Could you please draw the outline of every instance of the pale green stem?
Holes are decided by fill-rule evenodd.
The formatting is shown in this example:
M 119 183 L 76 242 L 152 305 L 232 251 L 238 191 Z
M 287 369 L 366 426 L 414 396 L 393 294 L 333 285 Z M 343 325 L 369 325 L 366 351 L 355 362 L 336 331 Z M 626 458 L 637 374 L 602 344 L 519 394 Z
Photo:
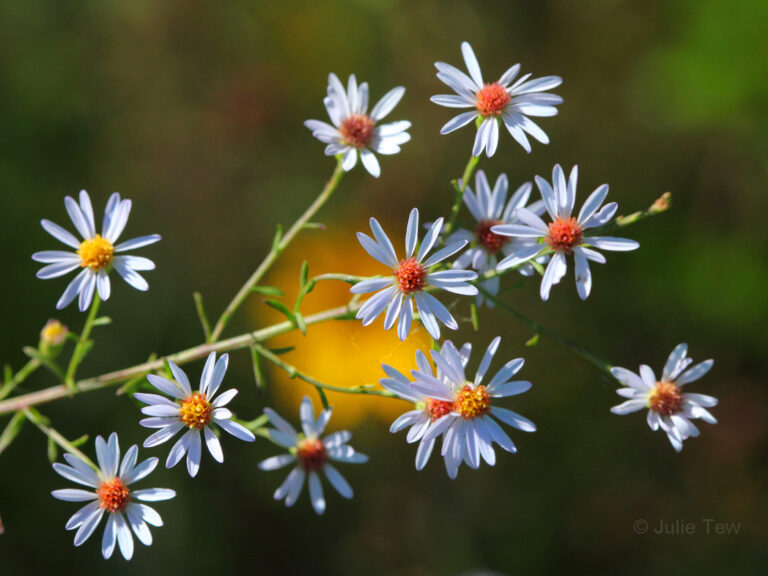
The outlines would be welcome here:
M 449 216 L 449 219 L 444 228 L 443 234 L 441 236 L 441 244 L 444 243 L 445 239 L 453 232 L 463 200 L 464 193 L 471 177 L 479 162 L 479 157 L 471 156 L 466 166 L 460 182 L 453 182 L 456 193 L 456 197 Z
M 365 386 L 345 387 L 332 385 L 324 383 L 309 375 L 301 371 L 294 366 L 284 361 L 268 349 L 258 344 L 253 344 L 256 351 L 263 357 L 285 371 L 291 378 L 297 378 L 314 386 L 319 389 L 348 394 L 371 395 L 394 398 L 396 396 L 390 392 L 383 390 L 379 390 Z
M 23 412 L 27 419 L 31 422 L 47 436 L 64 450 L 82 460 L 97 472 L 101 476 L 102 474 L 100 468 L 89 458 L 56 430 L 44 423 L 39 414 L 35 410 L 23 409 Z
M 14 375 L 12 379 L 0 387 L 0 400 L 7 397 L 10 393 L 30 375 L 42 365 L 42 362 L 38 359 L 32 358 Z
M 329 199 L 337 187 L 344 173 L 342 166 L 342 160 L 339 156 L 334 172 L 319 195 L 315 200 L 291 227 L 271 248 L 267 256 L 241 288 L 226 308 L 217 322 L 209 338 L 209 342 L 216 342 L 229 321 L 251 292 L 253 287 L 258 284 L 280 255 L 296 236 L 324 205 Z
M 64 384 L 71 394 L 76 391 L 76 384 L 74 380 L 77 369 L 82 360 L 83 349 L 86 345 L 95 320 L 97 316 L 99 307 L 101 301 L 98 294 L 94 294 L 93 300 L 84 326 L 81 332 L 71 358 L 65 375 Z
M 479 290 L 487 300 L 493 302 L 495 306 L 503 310 L 508 313 L 519 321 L 529 326 L 538 334 L 542 334 L 556 341 L 575 352 L 609 375 L 610 373 L 611 364 L 602 358 L 596 353 L 571 341 L 518 311 L 502 301 L 497 297 L 478 285 Z
M 287 321 L 258 330 L 213 343 L 202 344 L 182 351 L 128 368 L 77 382 L 75 393 L 81 393 L 113 386 L 154 371 L 164 369 L 166 360 L 169 359 L 180 365 L 207 357 L 212 351 L 217 353 L 251 347 L 253 344 L 296 330 L 295 324 Z M 71 395 L 69 389 L 63 384 L 35 392 L 0 401 L 0 415 L 57 400 Z M 330 309 L 305 317 L 306 326 L 330 320 L 351 319 L 359 306 L 351 304 Z

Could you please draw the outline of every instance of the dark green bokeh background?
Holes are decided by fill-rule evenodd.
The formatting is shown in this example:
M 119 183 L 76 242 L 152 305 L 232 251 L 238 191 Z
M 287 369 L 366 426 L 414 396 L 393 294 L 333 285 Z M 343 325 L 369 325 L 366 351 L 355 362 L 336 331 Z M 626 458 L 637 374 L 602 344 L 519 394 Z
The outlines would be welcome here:
M 35 343 L 40 328 L 51 315 L 66 281 L 37 281 L 30 253 L 56 245 L 37 223 L 43 216 L 64 224 L 63 196 L 87 188 L 99 211 L 114 189 L 135 200 L 127 235 L 162 232 L 163 242 L 145 252 L 159 264 L 144 295 L 118 281 L 104 310 L 113 319 L 80 372 L 87 376 L 141 362 L 152 351 L 168 353 L 201 341 L 190 293 L 201 290 L 212 312 L 219 311 L 267 250 L 276 222 L 289 223 L 319 190 L 333 165 L 301 124 L 307 118 L 325 118 L 322 100 L 328 71 L 370 81 L 374 100 L 398 83 L 409 90 L 391 118 L 411 119 L 413 139 L 399 156 L 383 158 L 381 179 L 373 180 L 358 166 L 321 217 L 328 224 L 351 222 L 360 230 L 372 214 L 399 231 L 414 204 L 431 218 L 446 212 L 453 197 L 447 182 L 460 174 L 472 145 L 469 128 L 441 138 L 439 128 L 453 113 L 427 101 L 445 88 L 434 76 L 434 60 L 461 64 L 459 43 L 470 40 L 489 79 L 519 60 L 525 71 L 563 76 L 561 114 L 540 122 L 553 142 L 527 155 L 504 133 L 496 157 L 481 164 L 492 177 L 504 170 L 515 184 L 550 172 L 553 163 L 580 164 L 580 198 L 604 181 L 624 213 L 645 207 L 667 189 L 674 194 L 674 210 L 626 230 L 643 248 L 631 254 L 608 254 L 609 264 L 595 269 L 594 293 L 586 303 L 578 301 L 570 274 L 543 304 L 533 283 L 509 297 L 516 306 L 622 366 L 646 362 L 659 369 L 675 344 L 687 340 L 694 359 L 716 358 L 715 368 L 695 389 L 719 397 L 718 426 L 708 426 L 677 455 L 661 433 L 650 433 L 642 416 L 613 417 L 615 383 L 550 340 L 525 349 L 530 331 L 503 315 L 484 313 L 482 334 L 472 337 L 478 350 L 496 333 L 504 335 L 503 354 L 527 356 L 525 372 L 535 387 L 513 405 L 540 425 L 535 435 L 516 434 L 520 454 L 501 456 L 497 467 L 463 472 L 451 483 L 437 459 L 421 474 L 413 469 L 414 449 L 373 420 L 356 429 L 354 445 L 373 456 L 369 465 L 343 470 L 357 491 L 352 503 L 330 494 L 327 516 L 317 519 L 305 499 L 288 511 L 270 497 L 283 475 L 259 473 L 256 463 L 275 449 L 225 440 L 225 466 L 206 460 L 194 482 L 179 469 L 154 473 L 149 484 L 177 488 L 178 499 L 157 506 L 166 522 L 149 550 L 138 544 L 133 562 L 100 559 L 99 535 L 77 550 L 63 527 L 75 506 L 54 501 L 48 492 L 65 484 L 49 467 L 43 437 L 30 426 L 0 460 L 0 512 L 7 531 L 0 539 L 0 574 L 207 574 L 211 573 L 452 575 L 485 569 L 507 574 L 761 574 L 767 569 L 766 402 L 768 286 L 768 145 L 767 4 L 761 0 L 466 2 L 358 0 L 279 2 L 45 2 L 33 0 L 0 5 L 0 241 L 3 247 L 2 361 L 22 366 L 21 346 Z M 124 448 L 144 438 L 133 403 L 104 391 L 42 408 L 68 437 L 119 430 Z M 264 402 L 253 389 L 246 353 L 235 353 L 228 378 L 242 390 L 237 408 L 246 418 L 259 414 Z M 636 519 L 695 522 L 695 535 L 636 535 L 632 528 Z M 706 535 L 704 518 L 741 524 L 738 536 Z M 23 385 L 26 392 L 55 383 L 42 371 Z M 84 318 L 72 307 L 57 316 L 77 329 Z

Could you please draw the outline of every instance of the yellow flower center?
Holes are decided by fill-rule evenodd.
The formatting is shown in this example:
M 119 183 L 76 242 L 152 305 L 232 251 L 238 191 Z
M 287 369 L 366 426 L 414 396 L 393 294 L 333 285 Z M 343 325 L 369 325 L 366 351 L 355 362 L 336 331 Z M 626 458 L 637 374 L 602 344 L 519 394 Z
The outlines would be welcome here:
M 458 393 L 454 405 L 454 410 L 458 413 L 465 419 L 473 419 L 483 415 L 490 410 L 490 398 L 485 386 L 481 386 L 474 387 L 467 383 Z
M 181 402 L 179 410 L 179 420 L 191 429 L 202 429 L 210 422 L 212 415 L 212 407 L 205 394 L 197 392 L 189 396 Z
M 120 479 L 116 477 L 108 481 L 102 481 L 97 491 L 97 495 L 100 501 L 100 508 L 104 509 L 109 512 L 123 511 L 126 507 L 130 500 L 130 491 Z
M 94 271 L 97 271 L 106 268 L 111 264 L 114 254 L 114 246 L 107 240 L 98 234 L 92 238 L 84 240 L 77 251 L 78 256 L 81 258 L 81 267 L 87 267 Z

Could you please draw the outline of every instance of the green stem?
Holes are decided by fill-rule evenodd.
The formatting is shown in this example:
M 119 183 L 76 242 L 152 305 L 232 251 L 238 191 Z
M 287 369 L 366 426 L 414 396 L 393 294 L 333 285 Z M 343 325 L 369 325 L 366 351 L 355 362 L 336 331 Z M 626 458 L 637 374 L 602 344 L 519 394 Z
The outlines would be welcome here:
M 229 321 L 251 292 L 252 288 L 258 284 L 280 255 L 296 236 L 324 205 L 329 199 L 337 187 L 344 173 L 342 166 L 342 160 L 339 156 L 334 172 L 319 195 L 315 200 L 283 236 L 278 241 L 274 243 L 268 254 L 251 276 L 240 289 L 233 299 L 228 305 L 217 322 L 209 338 L 210 343 L 216 342 Z
M 284 361 L 278 356 L 265 347 L 255 343 L 254 347 L 260 355 L 282 369 L 288 374 L 290 378 L 297 378 L 314 386 L 319 390 L 326 390 L 348 394 L 372 395 L 393 398 L 397 396 L 388 391 L 369 388 L 363 386 L 347 387 L 337 386 L 324 383 L 309 375 L 301 371 L 294 366 Z
M 166 358 L 180 365 L 207 357 L 212 351 L 217 353 L 251 347 L 253 344 L 296 330 L 295 324 L 287 321 L 258 330 L 213 343 L 202 344 L 182 351 L 128 368 L 79 381 L 74 392 L 81 393 L 106 388 L 144 375 L 150 372 L 164 369 Z M 0 402 L 0 415 L 61 399 L 72 395 L 66 385 L 59 385 L 9 399 Z M 331 320 L 352 319 L 359 305 L 348 304 L 308 316 L 304 319 L 307 326 Z
M 611 364 L 602 358 L 595 352 L 577 344 L 555 332 L 547 328 L 538 322 L 528 317 L 500 300 L 495 296 L 480 286 L 477 287 L 486 299 L 494 303 L 494 305 L 508 313 L 519 321 L 531 327 L 536 333 L 544 335 L 558 342 L 578 354 L 601 370 L 610 375 Z
M 450 213 L 449 219 L 441 236 L 441 243 L 444 243 L 444 239 L 448 237 L 453 232 L 463 200 L 464 193 L 471 177 L 479 162 L 479 157 L 471 156 L 466 166 L 460 182 L 453 181 L 453 186 L 456 192 L 456 197 Z
M 4 384 L 0 389 L 0 400 L 5 398 L 20 384 L 30 375 L 39 368 L 43 364 L 38 358 L 32 358 L 14 375 L 12 379 Z
M 83 349 L 87 344 L 94 322 L 97 316 L 101 300 L 98 294 L 95 294 L 85 323 L 71 357 L 65 376 L 64 383 L 70 393 L 76 392 L 76 384 L 74 380 L 77 368 L 82 360 L 83 354 Z
M 89 458 L 62 435 L 58 431 L 47 425 L 42 417 L 36 410 L 28 409 L 23 409 L 23 412 L 27 419 L 31 422 L 47 436 L 64 450 L 82 460 L 92 468 L 101 476 L 100 468 Z

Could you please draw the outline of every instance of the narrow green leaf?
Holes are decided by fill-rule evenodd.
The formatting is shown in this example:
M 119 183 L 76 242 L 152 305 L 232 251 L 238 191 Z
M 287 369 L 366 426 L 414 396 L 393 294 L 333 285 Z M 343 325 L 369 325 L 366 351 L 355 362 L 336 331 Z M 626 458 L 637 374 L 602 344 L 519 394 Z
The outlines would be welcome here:
M 265 381 L 261 364 L 261 359 L 255 346 L 251 347 L 252 362 L 256 386 L 260 394 L 263 389 Z
M 298 311 L 294 313 L 295 322 L 302 335 L 306 335 L 306 324 L 303 315 Z
M 210 339 L 210 324 L 205 309 L 203 298 L 201 292 L 194 292 L 193 297 L 196 309 L 204 334 L 207 343 Z
M 107 325 L 112 323 L 112 319 L 110 317 L 106 316 L 102 316 L 102 317 L 97 318 L 93 321 L 92 326 L 100 326 Z
M 304 260 L 301 266 L 300 275 L 300 285 L 302 288 L 307 284 L 308 278 L 308 270 L 309 266 L 308 261 Z
M 474 330 L 476 333 L 479 329 L 479 322 L 478 311 L 476 301 L 472 300 L 470 309 L 471 313 L 471 322 Z
M 281 249 L 280 243 L 282 239 L 283 231 L 282 225 L 278 224 L 275 235 L 273 239 L 272 246 L 272 250 L 278 253 Z
M 524 344 L 529 347 L 533 347 L 537 345 L 539 341 L 539 335 L 540 334 L 536 333 Z
M 295 324 L 296 320 L 294 315 L 286 305 L 282 302 L 277 300 L 271 299 L 265 299 L 264 301 L 267 305 L 285 315 L 287 319 L 291 322 Z
M 273 348 L 269 349 L 272 353 L 279 356 L 290 352 L 294 350 L 296 348 L 294 347 L 283 347 L 281 348 Z
M 23 413 L 19 411 L 15 413 L 5 428 L 0 436 L 0 455 L 12 443 L 21 430 L 26 419 Z
M 89 438 L 89 434 L 85 434 L 80 437 L 70 442 L 75 447 L 79 447 L 87 442 Z
M 266 296 L 271 296 L 280 297 L 284 296 L 284 292 L 277 287 L 269 286 L 255 286 L 251 288 L 252 292 L 260 294 Z
M 49 436 L 47 440 L 47 453 L 49 461 L 52 463 L 56 461 L 58 457 L 58 448 L 55 441 Z

